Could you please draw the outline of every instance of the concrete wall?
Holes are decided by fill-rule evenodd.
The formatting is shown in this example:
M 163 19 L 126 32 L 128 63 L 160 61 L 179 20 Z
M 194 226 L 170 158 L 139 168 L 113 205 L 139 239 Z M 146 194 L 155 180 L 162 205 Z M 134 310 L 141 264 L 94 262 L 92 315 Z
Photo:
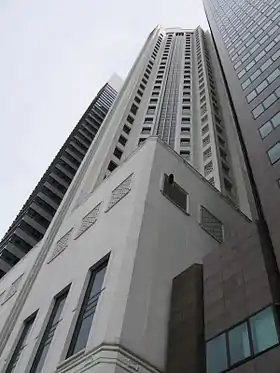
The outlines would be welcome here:
M 89 372 L 134 371 L 140 367 L 143 372 L 154 372 L 163 371 L 165 367 L 169 314 L 172 279 L 186 268 L 197 262 L 201 262 L 206 254 L 219 249 L 220 244 L 204 231 L 199 224 L 200 203 L 202 204 L 224 223 L 225 239 L 236 236 L 240 230 L 250 224 L 250 222 L 180 157 L 157 139 L 151 138 L 139 149 L 106 179 L 99 185 L 86 202 L 78 207 L 63 221 L 43 266 L 32 288 L 7 344 L 0 362 L 0 372 L 10 357 L 23 321 L 38 309 L 38 313 L 26 346 L 17 366 L 18 372 L 28 373 L 52 308 L 54 296 L 71 283 L 70 290 L 56 332 L 52 341 L 42 373 L 54 372 L 60 362 L 59 372 L 78 372 L 82 368 Z M 64 361 L 86 287 L 90 268 L 109 253 L 109 262 L 103 285 L 104 289 L 100 296 L 87 346 L 84 352 Z M 184 213 L 164 196 L 161 191 L 163 173 L 171 173 L 175 174 L 175 179 L 189 194 L 189 214 Z M 109 210 L 107 210 L 112 191 L 132 173 L 131 191 Z M 83 217 L 99 203 L 102 203 L 96 222 L 80 236 L 76 238 Z M 57 248 L 57 241 L 71 231 L 60 253 L 52 254 Z M 13 269 L 9 275 L 16 277 Z M 36 251 L 31 251 L 30 255 L 36 255 Z

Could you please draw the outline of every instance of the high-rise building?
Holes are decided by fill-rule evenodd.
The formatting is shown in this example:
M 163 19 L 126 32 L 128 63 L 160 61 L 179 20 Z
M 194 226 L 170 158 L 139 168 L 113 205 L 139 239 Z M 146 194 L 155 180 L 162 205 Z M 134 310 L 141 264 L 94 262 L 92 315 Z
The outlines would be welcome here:
M 254 186 L 261 211 L 265 220 L 279 265 L 280 265 L 280 234 L 277 223 L 280 219 L 280 209 L 275 206 L 280 206 L 280 75 L 280 4 L 279 0 L 204 0 L 205 9 L 230 95 L 237 125 L 252 175 L 251 179 Z
M 19 372 L 40 373 L 75 373 L 127 372 L 158 373 L 164 372 L 209 373 L 234 372 L 275 373 L 279 371 L 279 307 L 277 303 L 277 279 L 273 260 L 261 234 L 257 215 L 236 129 L 234 113 L 211 37 L 201 30 L 167 29 L 158 26 L 149 36 L 65 195 L 44 238 L 0 280 L 0 371 L 4 373 Z
M 42 239 L 56 212 L 66 192 L 94 138 L 117 95 L 117 88 L 119 88 L 119 78 L 115 75 L 98 93 L 68 138 L 37 185 L 3 238 L 0 243 L 0 278 L 8 271 Z

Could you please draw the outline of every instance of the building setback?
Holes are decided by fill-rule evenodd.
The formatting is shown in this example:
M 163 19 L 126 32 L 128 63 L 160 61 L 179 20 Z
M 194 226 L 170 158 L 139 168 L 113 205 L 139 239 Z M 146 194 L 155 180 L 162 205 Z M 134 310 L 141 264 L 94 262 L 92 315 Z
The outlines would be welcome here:
M 65 194 L 79 167 L 106 115 L 117 95 L 117 91 L 109 82 L 100 90 L 60 150 L 13 222 L 4 236 L 0 243 L 0 278 L 8 271 L 42 239 L 56 212 Z
M 200 28 L 193 30 L 156 27 L 150 34 L 73 180 L 45 236 L 0 281 L 0 371 L 4 373 L 18 372 L 41 373 L 114 373 L 166 373 L 279 372 L 280 364 L 278 282 L 275 259 L 259 218 L 259 209 L 253 198 L 255 191 L 250 189 L 251 176 L 246 173 L 247 164 L 243 161 L 234 112 L 211 37 Z

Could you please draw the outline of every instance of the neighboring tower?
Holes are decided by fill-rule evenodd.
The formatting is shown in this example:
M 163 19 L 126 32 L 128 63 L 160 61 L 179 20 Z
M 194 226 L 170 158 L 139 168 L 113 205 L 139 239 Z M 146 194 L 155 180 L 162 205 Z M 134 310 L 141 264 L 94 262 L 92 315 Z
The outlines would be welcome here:
M 119 78 L 115 75 L 98 93 L 70 135 L 26 202 L 0 243 L 0 278 L 38 243 L 42 239 L 66 192 L 104 119 L 113 103 L 117 95 L 117 90 L 120 86 Z
M 256 0 L 252 1 L 240 0 L 236 1 L 228 0 L 204 0 L 205 9 L 230 93 L 236 117 L 236 122 L 244 147 L 244 153 L 248 159 L 248 164 L 252 171 L 251 180 L 255 190 L 255 194 L 259 207 L 260 213 L 266 221 L 277 256 L 278 266 L 280 263 L 280 252 L 279 248 L 280 238 L 279 226 L 280 216 L 280 191 L 279 187 L 280 177 L 280 62 L 280 0 Z
M 229 105 L 221 105 L 221 96 L 225 95 L 225 88 L 219 83 L 222 79 L 220 70 L 214 71 L 213 60 L 210 54 L 211 41 L 199 26 L 196 30 L 189 30 L 177 28 L 168 29 L 157 26 L 150 35 L 130 72 L 116 103 L 114 115 L 107 118 L 109 129 L 96 153 L 92 168 L 92 173 L 85 182 L 81 199 L 87 194 L 106 177 L 150 135 L 157 135 L 191 164 L 212 184 L 248 214 L 247 197 L 243 187 L 242 162 L 239 157 L 238 141 L 231 137 L 229 142 L 226 123 L 233 121 Z

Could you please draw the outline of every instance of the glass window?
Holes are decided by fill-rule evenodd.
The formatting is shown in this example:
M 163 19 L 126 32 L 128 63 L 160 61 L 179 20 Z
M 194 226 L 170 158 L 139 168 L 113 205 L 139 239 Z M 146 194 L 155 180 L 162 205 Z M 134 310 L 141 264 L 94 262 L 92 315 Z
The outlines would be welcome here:
M 218 373 L 228 368 L 227 356 L 226 347 L 226 338 L 224 333 L 208 342 L 207 343 L 206 347 L 207 361 L 207 373 Z
M 253 60 L 247 65 L 246 70 L 246 71 L 250 70 L 255 64 L 255 61 Z
M 263 91 L 268 85 L 268 82 L 265 80 L 257 86 L 256 91 L 259 93 Z
M 271 306 L 250 318 L 250 323 L 252 335 L 253 345 L 254 350 L 255 354 L 264 351 L 269 348 L 277 344 L 278 342 L 278 338 L 275 323 L 273 312 Z M 280 149 L 280 143 L 279 146 Z
M 34 322 L 36 317 L 36 313 L 27 319 L 24 323 L 24 325 L 16 346 L 10 361 L 7 368 L 5 372 L 10 373 L 14 372 L 14 371 L 21 356 L 24 350 L 27 345 L 29 336 Z
M 278 112 L 271 120 L 273 125 L 275 128 L 279 126 L 280 124 L 280 112 Z
M 272 60 L 270 59 L 269 59 L 260 67 L 262 71 L 264 71 L 272 64 Z
M 250 79 L 253 81 L 257 79 L 257 77 L 261 75 L 261 70 L 259 69 L 257 70 L 251 75 Z
M 228 335 L 229 339 L 229 343 L 230 361 L 231 365 L 232 365 L 250 356 L 251 355 L 249 339 L 248 332 L 247 323 L 245 323 L 240 325 L 229 331 Z
M 67 355 L 69 357 L 86 347 L 87 342 L 95 313 L 102 288 L 104 278 L 108 262 L 108 260 L 96 269 L 92 271 L 81 308 L 77 321 L 73 335 Z
M 280 158 L 280 142 L 277 143 L 272 147 L 268 150 L 268 155 L 271 162 L 273 164 L 279 160 Z
M 255 59 L 257 63 L 264 55 L 265 57 L 265 51 L 263 51 L 259 53 L 255 58 Z
M 60 295 L 55 298 L 55 302 L 48 322 L 40 343 L 36 354 L 31 368 L 30 373 L 40 373 L 42 370 L 53 338 L 57 327 L 61 320 L 61 316 L 64 306 L 69 289 L 69 288 Z
M 280 48 L 278 51 L 274 53 L 272 57 L 273 61 L 277 60 L 280 56 Z
M 257 96 L 257 92 L 256 94 L 255 90 L 251 92 L 246 96 L 248 102 L 250 102 Z
M 261 115 L 264 110 L 263 106 L 261 104 L 259 105 L 252 111 L 254 118 L 256 118 L 260 115 Z
M 250 79 L 248 79 L 242 83 L 242 89 L 244 90 L 251 84 Z
M 270 122 L 265 123 L 262 127 L 260 127 L 259 131 L 262 139 L 263 138 L 264 138 L 270 134 L 273 130 L 273 128 Z
M 272 83 L 280 74 L 280 69 L 278 68 L 274 70 L 267 78 L 267 80 L 270 82 L 268 83 Z
M 240 79 L 245 73 L 246 72 L 244 68 L 243 70 L 242 70 L 237 74 Z
M 277 98 L 274 93 L 272 94 L 266 98 L 263 102 L 263 104 L 266 109 L 274 103 L 277 99 Z

